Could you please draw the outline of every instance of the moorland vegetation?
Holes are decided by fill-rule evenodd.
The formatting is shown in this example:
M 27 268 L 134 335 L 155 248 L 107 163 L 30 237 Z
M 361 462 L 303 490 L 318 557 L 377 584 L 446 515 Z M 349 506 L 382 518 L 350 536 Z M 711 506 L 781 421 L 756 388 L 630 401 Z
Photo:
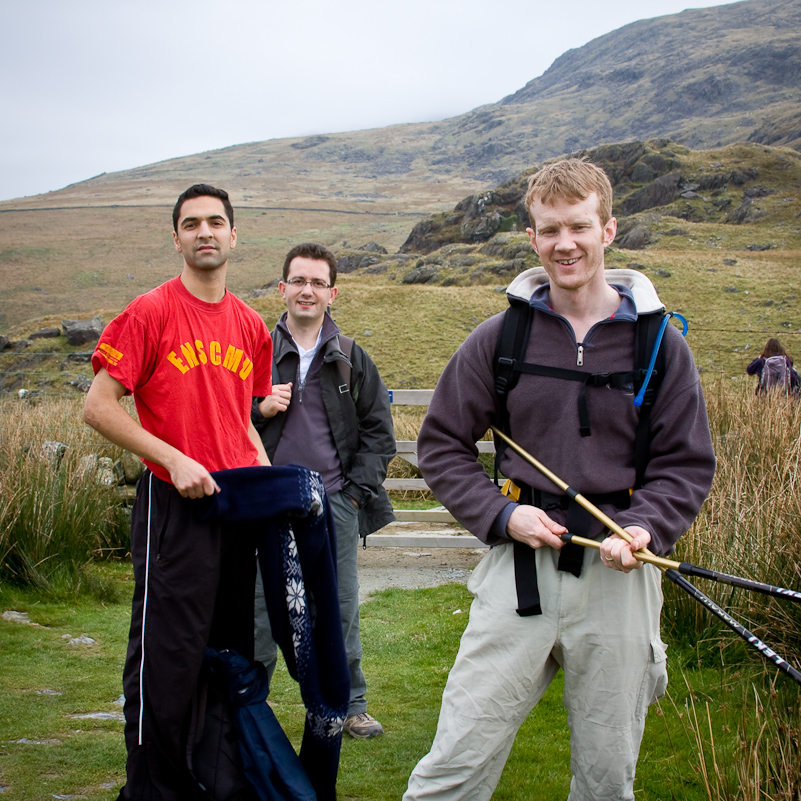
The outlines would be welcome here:
M 91 433 L 76 441 L 81 399 L 40 399 L 26 404 L 6 395 L 1 402 L 4 432 L 0 454 L 0 606 L 21 616 L 0 620 L 4 670 L 0 671 L 0 784 L 11 798 L 104 797 L 122 782 L 124 758 L 119 707 L 115 707 L 129 619 L 130 567 L 126 559 L 127 531 L 114 486 L 92 483 L 78 470 L 82 460 L 106 448 Z M 649 715 L 636 787 L 649 798 L 767 801 L 795 801 L 801 792 L 800 689 L 686 595 L 666 582 L 662 634 L 669 646 L 670 693 Z M 704 381 L 719 465 L 712 492 L 692 530 L 680 540 L 676 558 L 775 585 L 801 587 L 801 515 L 799 487 L 801 404 L 793 399 L 756 397 L 749 384 L 717 378 Z M 362 607 L 368 670 L 389 734 L 370 751 L 345 743 L 339 787 L 343 797 L 379 801 L 400 797 L 408 774 L 434 733 L 440 694 L 465 622 L 469 596 L 461 585 L 430 590 L 386 591 Z M 569 784 L 568 751 L 558 681 L 521 731 L 497 795 L 499 799 L 563 797 Z M 801 665 L 801 608 L 796 604 L 698 580 L 699 587 L 794 665 Z M 278 672 L 270 702 L 297 746 L 302 735 L 304 711 L 294 684 L 283 667 Z M 59 462 L 38 446 L 51 437 L 73 442 Z M 396 419 L 398 436 L 412 439 L 418 420 Z
M 719 466 L 711 496 L 676 554 L 682 560 L 774 584 L 801 587 L 801 511 L 798 494 L 801 403 L 757 398 L 743 370 L 774 335 L 800 358 L 801 165 L 797 84 L 801 60 L 801 0 L 750 0 L 633 24 L 572 52 L 510 98 L 448 121 L 238 146 L 86 181 L 45 196 L 0 203 L 0 331 L 10 342 L 0 353 L 0 605 L 26 612 L 42 629 L 0 620 L 4 668 L 0 673 L 0 792 L 34 799 L 66 794 L 100 798 L 121 780 L 120 723 L 114 716 L 78 726 L 71 717 L 111 703 L 123 659 L 129 580 L 126 519 L 115 482 L 98 483 L 95 459 L 122 455 L 79 422 L 89 346 L 70 346 L 63 336 L 32 340 L 30 336 L 67 318 L 100 315 L 108 322 L 134 296 L 178 273 L 168 222 L 171 202 L 189 183 L 205 179 L 233 190 L 240 238 L 228 284 L 273 326 L 284 307 L 275 286 L 284 253 L 297 241 L 317 239 L 339 253 L 341 269 L 335 318 L 370 351 L 389 387 L 433 387 L 450 355 L 477 324 L 506 307 L 504 288 L 518 272 L 538 263 L 525 234 L 524 186 L 536 162 L 561 152 L 618 140 L 583 152 L 606 169 L 614 184 L 620 235 L 606 257 L 608 266 L 641 269 L 654 283 L 667 307 L 689 319 L 688 340 L 705 385 Z M 673 678 L 669 697 L 650 715 L 639 779 L 643 797 L 772 800 L 801 799 L 801 702 L 797 688 L 673 585 L 665 585 L 664 621 Z M 412 594 L 388 592 L 365 606 L 365 639 L 376 656 L 374 684 L 399 728 L 367 755 L 353 747 L 344 752 L 342 793 L 367 800 L 399 797 L 406 776 L 435 728 L 438 698 L 465 619 L 453 613 L 470 602 L 464 589 L 452 587 Z M 547 798 L 564 793 L 566 744 L 553 733 L 563 725 L 527 721 L 497 798 Z M 801 617 L 798 606 L 718 585 L 702 588 L 796 666 L 801 664 Z M 289 731 L 299 738 L 303 717 L 289 679 L 280 676 L 273 699 Z M 100 648 L 70 652 L 55 632 L 77 621 L 102 633 Z M 420 418 L 396 412 L 398 438 L 414 439 Z M 410 467 L 396 460 L 391 473 L 406 476 Z M 421 689 L 417 703 L 409 704 L 408 685 Z M 558 697 L 546 709 L 559 721 Z
M 447 120 L 399 125 L 381 129 L 246 143 L 95 177 L 47 194 L 0 202 L 0 332 L 36 317 L 115 310 L 178 270 L 169 239 L 169 209 L 179 193 L 192 183 L 203 181 L 228 188 L 237 209 L 240 242 L 228 285 L 240 295 L 277 277 L 284 253 L 298 241 L 317 240 L 337 250 L 374 241 L 394 254 L 414 223 L 434 212 L 448 211 L 461 196 L 481 194 L 546 159 L 597 144 L 666 137 L 685 147 L 707 150 L 741 142 L 800 150 L 801 110 L 797 90 L 801 73 L 801 0 L 748 0 L 635 22 L 565 53 L 545 72 L 508 97 Z M 502 69 L 502 63 L 477 57 L 476 69 Z
M 693 151 L 667 139 L 603 146 L 582 152 L 605 167 L 614 184 L 620 236 L 607 253 L 607 266 L 640 269 L 653 281 L 667 307 L 690 320 L 688 339 L 701 372 L 738 379 L 769 336 L 779 336 L 792 355 L 800 345 L 801 280 L 798 269 L 801 239 L 801 155 L 792 149 L 743 143 L 709 151 Z M 241 248 L 229 271 L 247 284 L 236 289 L 273 326 L 283 309 L 276 285 L 283 252 L 302 238 L 319 238 L 340 256 L 339 294 L 333 312 L 344 331 L 363 341 L 391 387 L 433 387 L 449 356 L 474 326 L 505 307 L 504 288 L 515 275 L 538 262 L 525 233 L 524 186 L 532 167 L 496 187 L 488 187 L 412 225 L 395 220 L 393 234 L 359 226 L 361 218 L 353 219 L 346 240 L 360 245 L 349 248 L 342 232 L 289 228 L 280 240 L 268 237 L 258 217 L 239 215 Z M 59 325 L 64 317 L 101 314 L 107 322 L 135 295 L 174 275 L 178 269 L 168 231 L 147 226 L 137 234 L 149 249 L 149 285 L 109 272 L 67 274 L 42 256 L 43 268 L 64 289 L 40 300 L 64 304 L 54 313 L 44 314 L 4 329 L 12 341 L 24 341 L 40 329 Z M 69 346 L 61 336 L 0 352 L 0 391 L 37 390 L 42 393 L 62 393 L 88 372 L 75 354 L 86 350 Z M 29 283 L 42 277 L 21 254 L 18 271 Z M 109 304 L 99 307 L 83 305 L 93 283 Z M 77 248 L 91 228 L 81 229 L 72 244 Z M 254 258 L 263 269 L 253 270 Z
M 665 141 L 600 149 L 616 182 L 624 233 L 642 226 L 648 235 L 640 250 L 613 248 L 610 265 L 642 268 L 655 282 L 665 303 L 690 318 L 690 343 L 702 372 L 719 465 L 712 492 L 692 530 L 680 542 L 676 558 L 780 586 L 801 587 L 801 511 L 798 494 L 801 403 L 756 397 L 743 369 L 769 335 L 777 335 L 797 354 L 798 173 L 800 157 L 791 151 L 746 144 L 698 154 Z M 58 337 L 0 355 L 5 390 L 0 398 L 0 603 L 47 628 L 40 630 L 0 620 L 5 669 L 0 677 L 0 738 L 7 742 L 0 770 L 0 785 L 31 798 L 49 797 L 49 787 L 98 799 L 120 782 L 123 761 L 118 714 L 110 704 L 123 658 L 129 581 L 126 521 L 114 481 L 98 484 L 91 469 L 97 455 L 115 460 L 122 454 L 80 423 L 86 346 L 74 347 Z M 801 699 L 797 688 L 685 594 L 665 584 L 664 625 L 673 680 L 669 695 L 650 716 L 638 781 L 649 797 L 782 800 L 801 795 Z M 475 325 L 505 307 L 504 286 L 514 273 L 534 263 L 517 210 L 521 179 L 467 200 L 415 229 L 398 255 L 373 249 L 341 252 L 342 258 L 360 257 L 354 268 L 342 275 L 335 313 L 342 327 L 365 343 L 391 387 L 433 387 L 448 357 Z M 470 602 L 461 587 L 406 594 L 391 591 L 365 606 L 365 639 L 376 658 L 374 683 L 399 731 L 369 757 L 350 747 L 343 754 L 342 792 L 365 800 L 397 797 L 424 741 L 434 734 L 438 697 L 465 619 L 452 613 Z M 536 715 L 523 727 L 497 798 L 547 798 L 564 792 L 568 775 L 557 689 L 545 701 L 548 720 Z M 799 606 L 715 584 L 701 588 L 793 664 L 801 664 Z M 292 681 L 281 672 L 272 700 L 287 730 L 299 740 L 303 716 Z M 669 188 L 677 198 L 626 214 L 627 201 L 678 171 Z M 56 632 L 76 625 L 100 635 L 101 646 L 83 653 L 66 648 Z M 273 325 L 283 304 L 270 286 L 248 301 Z M 420 417 L 397 413 L 399 438 L 414 439 Z M 483 215 L 497 229 L 476 242 L 476 219 Z M 40 318 L 16 329 L 22 337 L 59 318 Z M 436 268 L 424 284 L 404 280 L 428 264 Z M 426 687 L 412 709 L 401 687 Z M 73 715 L 101 715 L 75 734 Z M 395 461 L 392 475 L 408 475 L 408 464 Z M 749 211 L 742 219 L 727 216 L 743 206 Z

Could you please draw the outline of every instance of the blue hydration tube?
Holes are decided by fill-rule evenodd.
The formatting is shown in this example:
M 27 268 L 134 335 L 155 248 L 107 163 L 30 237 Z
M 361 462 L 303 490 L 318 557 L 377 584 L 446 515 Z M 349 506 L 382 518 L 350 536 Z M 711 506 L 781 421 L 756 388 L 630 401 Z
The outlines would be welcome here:
M 685 338 L 689 327 L 686 320 L 681 314 L 673 312 L 667 312 L 664 317 L 657 335 L 654 346 L 644 380 L 640 390 L 633 400 L 633 404 L 637 407 L 641 407 L 649 383 L 652 376 L 657 356 L 665 330 L 670 318 L 674 317 L 681 321 L 682 325 L 682 334 Z

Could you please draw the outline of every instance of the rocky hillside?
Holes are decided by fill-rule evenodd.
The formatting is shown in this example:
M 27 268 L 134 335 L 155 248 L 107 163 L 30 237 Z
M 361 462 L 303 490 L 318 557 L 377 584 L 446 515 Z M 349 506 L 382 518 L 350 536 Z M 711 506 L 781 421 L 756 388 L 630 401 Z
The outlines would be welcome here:
M 228 285 L 242 295 L 277 277 L 285 252 L 299 241 L 314 239 L 347 254 L 350 244 L 372 243 L 396 254 L 418 220 L 437 229 L 438 242 L 473 248 L 476 242 L 461 242 L 449 223 L 427 221 L 430 213 L 443 212 L 480 238 L 520 229 L 519 175 L 536 164 L 563 153 L 611 142 L 671 138 L 670 147 L 650 146 L 637 156 L 639 145 L 608 147 L 610 168 L 627 174 L 619 189 L 620 202 L 637 192 L 625 211 L 638 230 L 622 228 L 620 242 L 630 246 L 660 237 L 664 248 L 666 233 L 634 210 L 643 201 L 673 210 L 664 219 L 701 215 L 709 221 L 759 214 L 755 208 L 776 203 L 776 196 L 742 198 L 744 190 L 764 185 L 764 167 L 748 163 L 766 144 L 801 149 L 801 0 L 750 0 L 709 9 L 697 9 L 631 24 L 564 54 L 543 74 L 506 99 L 442 122 L 401 125 L 375 130 L 248 143 L 97 177 L 49 194 L 0 203 L 0 332 L 41 316 L 90 316 L 98 311 L 113 311 L 177 272 L 180 265 L 172 250 L 168 213 L 177 196 L 188 184 L 203 180 L 228 188 L 235 203 L 240 238 Z M 722 180 L 709 165 L 702 172 L 680 148 L 724 148 L 727 144 L 750 141 L 725 186 L 706 188 L 705 180 Z M 424 244 L 405 246 L 396 259 L 406 267 L 413 255 L 440 246 L 431 238 Z M 347 262 L 366 267 L 381 255 L 364 251 Z M 502 69 L 502 59 L 477 61 L 476 69 Z M 442 280 L 462 281 L 470 271 L 464 264 L 457 275 L 440 274 Z M 465 208 L 446 213 L 460 197 L 471 196 Z M 754 165 L 760 177 L 736 183 Z M 492 202 L 480 199 L 494 185 Z M 682 196 L 689 191 L 708 201 Z M 738 228 L 725 222 L 724 234 Z
M 506 110 L 519 109 L 521 113 L 552 108 L 555 101 L 567 102 L 569 111 L 558 128 L 563 133 L 562 152 L 604 141 L 664 135 L 691 147 L 709 148 L 733 141 L 748 141 L 801 148 L 801 110 L 797 104 L 801 70 L 801 3 L 784 0 L 753 0 L 636 22 L 595 40 L 581 48 L 565 52 L 544 74 L 498 104 Z M 579 130 L 567 133 L 582 108 L 586 111 Z
M 742 144 L 711 151 L 694 151 L 666 138 L 602 146 L 579 153 L 605 169 L 615 191 L 614 213 L 619 220 L 615 251 L 665 249 L 694 238 L 693 231 L 713 232 L 706 243 L 711 247 L 755 252 L 773 249 L 797 250 L 801 245 L 798 220 L 801 216 L 801 155 L 791 149 Z M 534 167 L 490 190 L 467 196 L 447 212 L 434 214 L 416 225 L 396 255 L 380 254 L 373 245 L 370 252 L 347 252 L 339 259 L 343 272 L 389 273 L 405 283 L 440 283 L 444 285 L 498 282 L 500 276 L 510 276 L 539 263 L 524 232 L 529 220 L 524 200 L 529 176 L 539 168 Z
M 695 151 L 665 139 L 600 146 L 585 154 L 604 167 L 614 184 L 620 237 L 607 252 L 606 265 L 641 269 L 654 283 L 667 308 L 683 314 L 691 322 L 688 339 L 700 370 L 727 377 L 744 376 L 745 368 L 770 336 L 778 336 L 797 360 L 801 350 L 801 276 L 798 261 L 801 246 L 801 154 L 791 149 L 744 143 L 709 151 Z M 528 223 L 522 201 L 533 167 L 494 188 L 467 196 L 447 212 L 434 214 L 405 232 L 394 249 L 359 238 L 359 248 L 339 245 L 340 289 L 333 312 L 342 329 L 365 344 L 390 387 L 433 387 L 447 360 L 469 332 L 484 319 L 506 307 L 504 289 L 515 275 L 538 262 L 524 230 Z M 0 393 L 24 391 L 23 400 L 84 390 L 90 381 L 89 353 L 103 323 L 98 316 L 89 321 L 88 339 L 75 340 L 62 315 L 40 316 L 0 338 Z M 285 308 L 274 283 L 263 278 L 239 292 L 272 326 Z M 101 315 L 106 322 L 122 307 L 120 283 L 101 288 L 117 301 Z M 84 273 L 80 294 L 97 285 L 97 275 Z M 91 245 L 108 259 L 115 255 L 100 241 Z M 43 291 L 36 293 L 40 310 L 52 298 Z M 249 218 L 242 223 L 250 229 L 259 218 Z M 129 276 L 120 276 L 122 282 L 134 283 Z

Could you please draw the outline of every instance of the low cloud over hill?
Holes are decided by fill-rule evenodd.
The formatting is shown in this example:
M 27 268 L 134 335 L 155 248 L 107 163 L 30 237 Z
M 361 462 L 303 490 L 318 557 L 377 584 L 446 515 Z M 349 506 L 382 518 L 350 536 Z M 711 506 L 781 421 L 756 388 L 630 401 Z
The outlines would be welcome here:
M 630 24 L 560 56 L 547 71 L 507 98 L 442 122 L 391 126 L 383 129 L 251 143 L 94 178 L 48 195 L 0 204 L 0 208 L 71 204 L 146 203 L 168 202 L 192 181 L 207 180 L 225 185 L 244 205 L 387 212 L 404 210 L 427 211 L 446 207 L 453 197 L 509 178 L 531 164 L 559 154 L 604 143 L 665 136 L 693 148 L 713 148 L 741 140 L 801 149 L 801 0 L 748 0 L 740 3 L 694 10 Z M 476 62 L 476 69 L 503 69 L 502 51 L 496 47 L 497 56 Z

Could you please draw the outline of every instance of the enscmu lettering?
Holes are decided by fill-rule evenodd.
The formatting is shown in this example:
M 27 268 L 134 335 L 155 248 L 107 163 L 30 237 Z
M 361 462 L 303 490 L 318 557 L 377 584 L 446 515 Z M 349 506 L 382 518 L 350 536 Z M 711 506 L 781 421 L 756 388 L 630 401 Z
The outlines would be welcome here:
M 193 341 L 188 341 L 180 345 L 180 356 L 173 350 L 165 358 L 184 375 L 192 369 L 203 366 L 221 367 L 235 373 L 244 381 L 252 371 L 253 363 L 244 353 L 242 349 L 232 345 L 228 345 L 224 352 L 220 342 L 216 341 L 209 341 L 207 348 L 203 341 L 197 339 Z

